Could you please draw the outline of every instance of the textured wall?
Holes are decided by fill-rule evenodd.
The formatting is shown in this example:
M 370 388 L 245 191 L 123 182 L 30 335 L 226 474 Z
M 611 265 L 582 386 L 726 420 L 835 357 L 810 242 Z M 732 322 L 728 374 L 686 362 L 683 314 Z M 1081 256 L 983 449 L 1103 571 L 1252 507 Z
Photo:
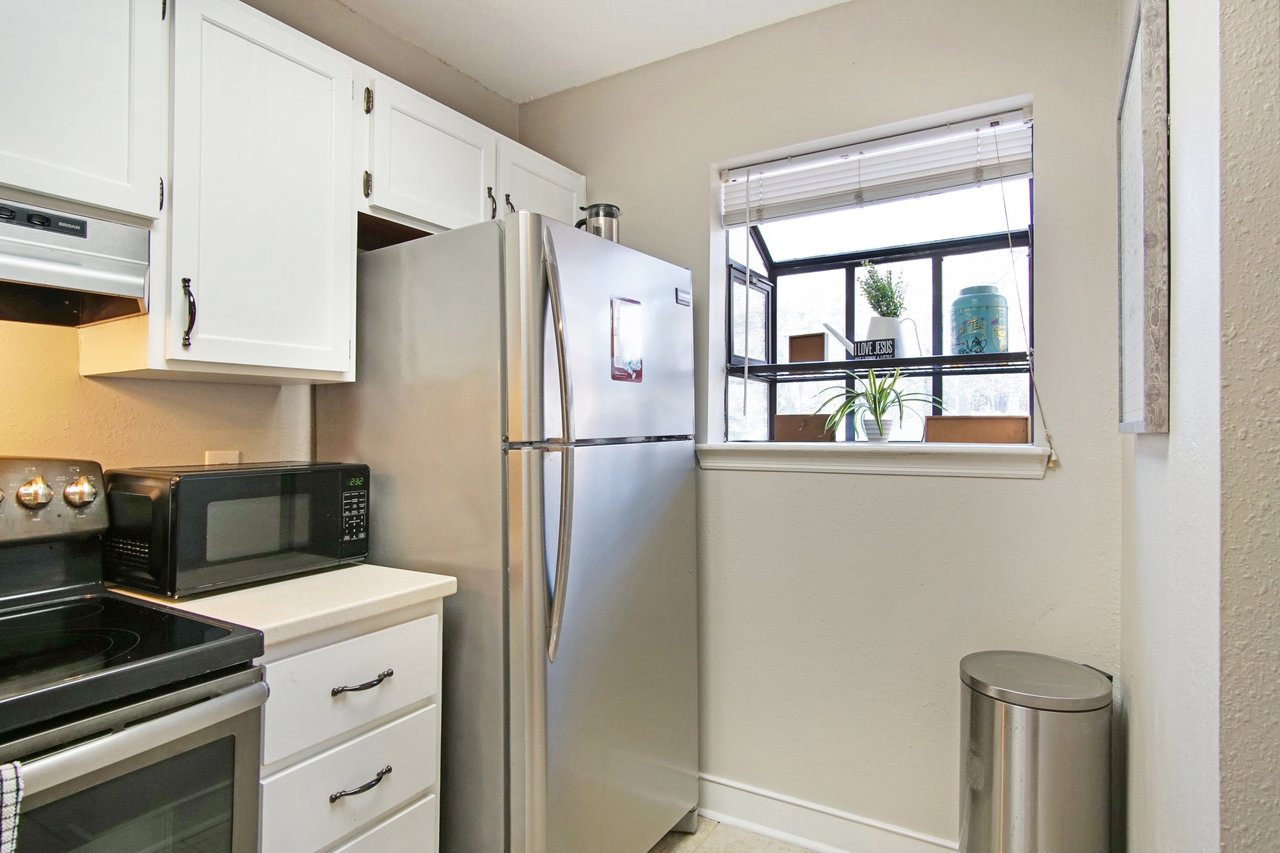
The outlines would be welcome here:
M 78 375 L 77 331 L 73 329 L 0 322 L 0 352 L 5 353 L 0 379 L 0 455 L 66 456 L 95 459 L 107 467 L 143 464 L 182 464 L 202 462 L 204 450 L 241 450 L 245 461 L 310 459 L 310 387 L 303 386 L 281 387 L 126 379 L 87 379 Z
M 1170 175 L 1171 291 L 1171 428 L 1168 435 L 1144 435 L 1125 438 L 1122 673 L 1128 727 L 1128 849 L 1134 853 L 1200 853 L 1217 849 L 1219 832 L 1218 746 L 1220 529 L 1219 298 L 1219 226 L 1217 2 L 1173 0 L 1169 3 L 1171 128 Z M 1134 3 L 1126 3 L 1123 52 L 1127 55 Z
M 1280 398 L 1280 303 L 1275 294 L 1280 263 L 1280 163 L 1275 144 L 1280 135 L 1280 0 L 1221 0 L 1222 336 L 1222 495 L 1222 670 L 1221 701 L 1222 838 L 1225 851 L 1274 850 L 1280 838 L 1280 518 Z
M 694 271 L 703 429 L 715 436 L 722 391 L 723 285 L 713 163 L 1028 93 L 1034 97 L 1036 121 L 1036 340 L 1046 408 L 1064 465 L 1042 481 L 727 472 L 700 472 L 699 518 L 702 634 L 702 770 L 713 775 L 937 836 L 956 838 L 959 731 L 957 661 L 966 652 L 993 647 L 1025 648 L 1118 668 L 1120 624 L 1120 440 L 1116 432 L 1115 110 L 1119 88 L 1118 21 L 1114 0 L 1061 3 L 984 0 L 962 4 L 911 0 L 858 0 L 521 106 L 522 142 L 586 171 L 593 199 L 621 205 L 623 242 L 689 267 Z

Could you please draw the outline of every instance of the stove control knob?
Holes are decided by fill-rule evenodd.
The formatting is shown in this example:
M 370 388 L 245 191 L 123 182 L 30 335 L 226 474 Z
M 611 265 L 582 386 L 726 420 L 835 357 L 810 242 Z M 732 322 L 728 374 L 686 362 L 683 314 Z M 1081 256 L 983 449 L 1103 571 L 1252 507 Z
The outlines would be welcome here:
M 92 503 L 96 499 L 98 492 L 97 488 L 90 481 L 87 476 L 81 476 L 72 483 L 67 485 L 62 492 L 66 503 L 73 507 L 80 508 Z
M 39 509 L 50 503 L 54 496 L 53 490 L 47 483 L 42 476 L 37 475 L 17 489 L 17 502 L 30 509 Z

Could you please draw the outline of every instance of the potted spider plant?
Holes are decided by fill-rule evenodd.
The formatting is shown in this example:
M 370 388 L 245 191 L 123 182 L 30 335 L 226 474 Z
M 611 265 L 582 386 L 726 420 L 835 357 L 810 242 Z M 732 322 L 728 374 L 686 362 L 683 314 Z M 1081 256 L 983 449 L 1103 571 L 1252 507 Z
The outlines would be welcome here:
M 863 263 L 863 277 L 859 286 L 869 305 L 876 315 L 868 319 L 867 340 L 891 338 L 895 340 L 895 353 L 899 358 L 905 354 L 905 338 L 902 325 L 905 320 L 901 317 L 905 307 L 906 285 L 905 277 L 900 273 L 896 276 L 892 271 L 882 272 L 871 261 Z
M 870 442 L 885 442 L 904 416 L 906 403 L 920 402 L 941 406 L 941 401 L 931 394 L 900 389 L 897 385 L 902 376 L 899 369 L 890 374 L 882 373 L 879 377 L 873 369 L 868 369 L 865 377 L 846 370 L 849 380 L 845 385 L 831 386 L 823 391 L 836 391 L 818 407 L 818 414 L 831 403 L 840 401 L 827 420 L 825 428 L 832 431 L 847 416 L 855 417 L 855 435 L 859 416 L 863 433 Z

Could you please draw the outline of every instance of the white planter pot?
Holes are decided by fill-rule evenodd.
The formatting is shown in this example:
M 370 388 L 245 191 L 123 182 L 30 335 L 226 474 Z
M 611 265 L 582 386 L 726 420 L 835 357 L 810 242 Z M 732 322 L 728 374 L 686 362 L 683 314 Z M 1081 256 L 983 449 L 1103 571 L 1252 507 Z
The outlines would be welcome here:
M 883 443 L 888 441 L 890 436 L 897 427 L 897 417 L 883 416 L 881 420 L 883 431 L 877 426 L 875 418 L 869 415 L 862 415 L 862 422 L 863 431 L 870 443 Z

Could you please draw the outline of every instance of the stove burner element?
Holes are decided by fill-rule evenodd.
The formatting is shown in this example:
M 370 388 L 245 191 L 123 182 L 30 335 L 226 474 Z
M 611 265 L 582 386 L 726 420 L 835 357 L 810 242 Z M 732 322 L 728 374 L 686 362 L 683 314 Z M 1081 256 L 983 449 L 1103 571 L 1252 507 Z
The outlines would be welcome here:
M 140 641 L 139 635 L 132 631 L 117 629 L 76 629 L 11 632 L 0 626 L 0 679 L 0 690 L 5 692 L 31 689 L 98 670 L 133 649 Z

